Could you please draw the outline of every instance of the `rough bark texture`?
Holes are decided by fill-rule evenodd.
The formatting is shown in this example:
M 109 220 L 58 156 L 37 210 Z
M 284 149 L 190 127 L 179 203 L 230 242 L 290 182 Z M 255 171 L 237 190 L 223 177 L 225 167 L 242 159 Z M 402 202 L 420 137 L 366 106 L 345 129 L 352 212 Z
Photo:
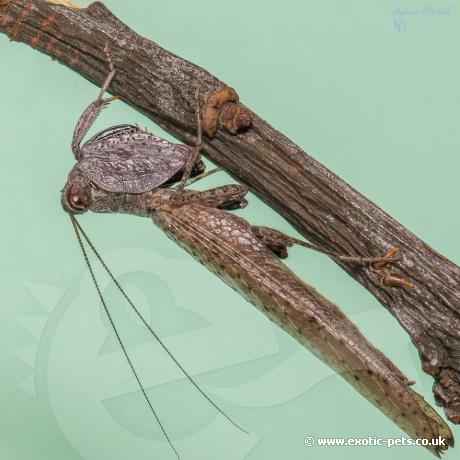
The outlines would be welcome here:
M 246 132 L 235 135 L 218 128 L 214 138 L 204 137 L 204 152 L 211 159 L 223 167 L 287 219 L 310 240 L 335 251 L 366 256 L 379 256 L 391 247 L 400 247 L 405 259 L 398 265 L 400 274 L 416 282 L 413 289 L 383 287 L 379 275 L 367 267 L 342 265 L 347 272 L 361 283 L 387 307 L 407 331 L 420 352 L 424 370 L 435 377 L 434 392 L 438 403 L 444 406 L 449 419 L 460 424 L 460 269 L 424 243 L 405 228 L 319 163 L 251 111 L 252 125 Z M 205 99 L 223 87 L 223 83 L 203 69 L 171 53 L 132 31 L 98 1 L 83 9 L 48 3 L 41 0 L 0 0 L 0 30 L 14 40 L 25 42 L 51 56 L 100 86 L 107 73 L 107 64 L 103 49 L 109 44 L 117 72 L 110 90 L 144 113 L 183 142 L 193 143 L 196 126 L 194 115 L 194 99 L 196 84 L 198 80 Z

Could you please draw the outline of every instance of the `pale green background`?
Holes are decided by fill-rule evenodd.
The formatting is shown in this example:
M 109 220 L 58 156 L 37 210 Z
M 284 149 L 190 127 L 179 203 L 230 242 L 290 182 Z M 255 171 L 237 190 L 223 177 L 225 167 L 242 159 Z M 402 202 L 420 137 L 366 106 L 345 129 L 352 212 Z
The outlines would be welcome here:
M 310 1 L 300 0 L 270 1 L 126 1 L 105 2 L 128 25 L 176 53 L 210 70 L 239 91 L 241 100 L 451 260 L 460 262 L 458 198 L 459 194 L 459 44 L 460 14 L 456 2 L 449 17 L 406 17 L 402 33 L 395 30 L 393 10 L 397 7 L 450 6 L 447 2 Z M 69 223 L 59 204 L 59 191 L 73 162 L 69 144 L 76 118 L 98 90 L 75 73 L 26 46 L 0 37 L 1 95 L 0 125 L 2 221 L 1 255 L 0 388 L 0 460 L 44 459 L 79 460 L 174 458 L 146 410 L 100 310 Z M 144 219 L 128 216 L 87 214 L 80 219 L 133 297 L 155 324 L 188 369 L 199 374 L 198 381 L 227 412 L 252 433 L 248 438 L 223 421 L 184 381 L 175 381 L 178 374 L 130 314 L 103 277 L 103 284 L 132 351 L 161 416 L 185 459 L 368 459 L 429 459 L 432 455 L 421 448 L 308 448 L 303 445 L 304 436 L 400 437 L 403 433 L 349 386 L 191 258 Z M 416 388 L 432 403 L 431 379 L 420 371 L 416 352 L 395 320 L 362 288 L 325 257 L 295 248 L 288 262 L 304 279 L 341 306 L 371 340 L 417 382 Z M 94 129 L 134 121 L 158 133 L 160 129 L 125 104 L 117 102 L 104 112 Z M 238 213 L 253 222 L 292 232 L 290 226 L 251 194 L 249 207 Z M 229 178 L 222 174 L 208 179 L 201 188 L 227 182 Z M 445 459 L 458 458 L 458 448 L 446 454 Z

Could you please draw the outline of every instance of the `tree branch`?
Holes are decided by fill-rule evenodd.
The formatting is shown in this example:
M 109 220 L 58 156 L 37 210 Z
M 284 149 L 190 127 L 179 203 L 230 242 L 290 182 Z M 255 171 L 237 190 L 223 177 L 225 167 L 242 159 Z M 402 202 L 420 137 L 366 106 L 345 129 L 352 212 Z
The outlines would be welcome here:
M 368 289 L 397 318 L 419 350 L 424 370 L 435 378 L 434 391 L 438 403 L 444 406 L 448 419 L 460 424 L 460 268 L 435 251 L 263 120 L 232 98 L 218 120 L 205 119 L 205 132 L 212 136 L 216 124 L 223 123 L 228 129 L 218 128 L 213 137 L 204 137 L 204 152 L 213 161 L 222 166 L 289 221 L 308 239 L 336 252 L 366 256 L 380 256 L 393 246 L 401 249 L 405 259 L 398 265 L 399 275 L 414 280 L 415 288 L 409 289 L 382 286 L 380 275 L 368 267 L 341 265 L 353 277 Z M 212 99 L 225 85 L 205 70 L 169 52 L 131 30 L 98 1 L 81 10 L 70 0 L 55 0 L 47 3 L 41 0 L 0 0 L 0 30 L 14 40 L 25 42 L 51 56 L 100 86 L 107 73 L 107 64 L 103 49 L 108 41 L 117 71 L 110 89 L 182 141 L 191 144 L 195 141 L 194 93 L 198 81 L 212 116 L 214 107 L 219 113 L 218 99 Z M 229 131 L 237 132 L 240 114 L 241 127 L 253 123 L 247 131 L 234 135 Z

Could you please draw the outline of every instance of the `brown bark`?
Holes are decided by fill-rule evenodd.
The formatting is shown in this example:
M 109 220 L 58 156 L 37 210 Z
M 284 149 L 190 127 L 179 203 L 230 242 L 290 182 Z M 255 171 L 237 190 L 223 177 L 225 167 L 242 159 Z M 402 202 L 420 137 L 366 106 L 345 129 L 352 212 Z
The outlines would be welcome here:
M 365 256 L 379 256 L 392 247 L 400 248 L 405 258 L 398 266 L 399 274 L 416 282 L 413 289 L 383 286 L 378 273 L 365 266 L 341 265 L 345 270 L 368 289 L 399 320 L 419 350 L 424 370 L 435 378 L 434 391 L 438 403 L 444 406 L 449 419 L 460 424 L 460 269 L 431 248 L 259 117 L 239 104 L 246 124 L 248 112 L 252 117 L 252 125 L 246 132 L 234 135 L 220 127 L 213 138 L 204 137 L 204 152 L 212 160 L 222 166 L 289 221 L 308 239 L 334 251 Z M 25 42 L 53 57 L 100 86 L 107 73 L 106 59 L 103 51 L 105 44 L 109 44 L 117 72 L 110 90 L 144 113 L 181 141 L 193 144 L 196 127 L 194 115 L 194 98 L 196 82 L 200 84 L 205 99 L 223 87 L 223 83 L 203 69 L 171 53 L 132 31 L 99 2 L 81 9 L 35 0 L 0 0 L 0 30 L 14 40 Z M 227 118 L 234 120 L 233 111 Z

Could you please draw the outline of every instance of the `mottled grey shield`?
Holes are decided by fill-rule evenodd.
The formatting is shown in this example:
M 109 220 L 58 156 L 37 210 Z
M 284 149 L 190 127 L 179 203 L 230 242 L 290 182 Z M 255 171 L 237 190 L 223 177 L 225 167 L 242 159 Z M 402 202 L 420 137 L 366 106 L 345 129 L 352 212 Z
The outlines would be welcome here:
M 81 155 L 78 167 L 83 174 L 97 186 L 108 191 L 118 193 L 140 193 L 148 191 L 160 186 L 169 180 L 183 168 L 193 152 L 193 148 L 180 144 L 173 144 L 150 133 L 145 132 L 133 125 L 119 125 L 103 131 L 97 134 L 84 144 L 80 151 Z

